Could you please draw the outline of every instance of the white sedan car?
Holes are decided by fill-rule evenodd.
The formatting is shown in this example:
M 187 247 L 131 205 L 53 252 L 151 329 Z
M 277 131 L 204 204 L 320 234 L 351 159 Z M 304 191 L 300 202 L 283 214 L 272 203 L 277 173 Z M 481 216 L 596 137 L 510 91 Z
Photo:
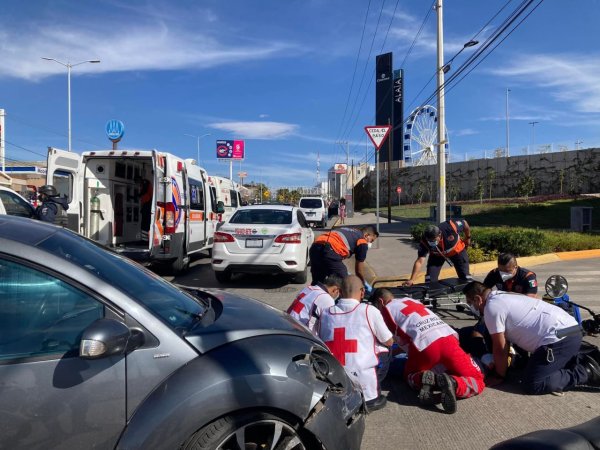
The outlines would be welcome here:
M 307 223 L 303 214 L 297 207 L 271 204 L 240 207 L 229 220 L 224 223 L 214 235 L 214 244 L 212 252 L 212 265 L 218 282 L 227 282 L 233 273 L 285 273 L 293 275 L 295 283 L 305 283 L 307 279 L 309 259 L 308 251 L 314 240 L 314 233 Z

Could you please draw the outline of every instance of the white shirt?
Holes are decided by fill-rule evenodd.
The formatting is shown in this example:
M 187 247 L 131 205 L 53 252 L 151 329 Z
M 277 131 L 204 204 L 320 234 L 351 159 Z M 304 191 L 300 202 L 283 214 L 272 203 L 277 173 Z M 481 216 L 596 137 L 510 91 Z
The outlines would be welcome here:
M 378 309 L 370 305 L 367 310 L 367 318 L 375 336 L 380 343 L 384 343 L 393 337 L 393 335 L 385 323 L 383 317 Z M 350 311 L 356 307 L 357 303 L 361 303 L 358 300 L 350 298 L 346 298 L 344 299 L 339 299 L 335 307 L 340 310 L 346 312 Z
M 541 346 L 553 343 L 560 340 L 556 335 L 556 331 L 576 325 L 577 321 L 560 307 L 548 303 L 525 295 L 500 291 L 491 291 L 488 297 L 484 309 L 484 320 L 490 334 L 504 332 L 507 340 L 532 353 Z
M 301 323 L 309 328 L 312 332 L 316 334 L 315 328 L 316 320 L 321 314 L 323 310 L 335 304 L 334 300 L 328 292 L 317 285 L 314 286 L 310 285 L 303 288 L 287 311 L 291 316 Z

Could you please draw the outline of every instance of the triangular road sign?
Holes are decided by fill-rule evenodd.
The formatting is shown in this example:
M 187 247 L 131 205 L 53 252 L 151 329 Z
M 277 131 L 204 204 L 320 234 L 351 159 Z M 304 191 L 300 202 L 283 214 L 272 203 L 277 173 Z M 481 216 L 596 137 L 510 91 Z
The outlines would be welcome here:
M 376 149 L 378 151 L 383 142 L 389 134 L 391 128 L 390 124 L 385 126 L 366 126 L 365 129 Z

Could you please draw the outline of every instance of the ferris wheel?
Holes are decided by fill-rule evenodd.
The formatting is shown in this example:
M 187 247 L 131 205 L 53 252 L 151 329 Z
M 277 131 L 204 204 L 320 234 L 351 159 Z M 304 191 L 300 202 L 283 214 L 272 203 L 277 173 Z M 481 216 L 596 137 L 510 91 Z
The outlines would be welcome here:
M 407 164 L 415 166 L 437 164 L 437 141 L 438 119 L 437 110 L 434 106 L 428 105 L 424 105 L 413 110 L 405 124 L 404 131 L 404 159 Z M 448 136 L 446 130 L 445 137 L 445 146 L 446 158 L 448 155 Z

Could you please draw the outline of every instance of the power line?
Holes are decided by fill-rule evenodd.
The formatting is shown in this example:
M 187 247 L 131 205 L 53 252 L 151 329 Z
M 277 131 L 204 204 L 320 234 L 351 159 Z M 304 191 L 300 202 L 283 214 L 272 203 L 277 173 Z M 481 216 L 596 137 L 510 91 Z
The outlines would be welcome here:
M 351 84 L 346 103 L 342 119 L 338 131 L 335 135 L 339 135 L 342 127 L 345 120 L 348 107 L 353 89 L 355 78 L 363 42 L 369 12 L 371 3 L 371 0 L 369 1 L 363 25 L 359 47 L 354 67 Z
M 368 55 L 365 61 L 365 66 L 364 66 L 358 91 L 357 92 L 357 97 L 355 97 L 355 101 L 351 109 L 350 120 L 353 116 L 356 108 L 357 100 L 359 96 L 363 85 L 366 72 L 368 67 L 377 33 L 381 19 L 382 14 L 385 3 L 386 0 L 382 0 L 382 3 L 377 22 L 373 35 Z M 342 138 L 347 135 L 349 129 L 347 126 L 342 133 Z M 357 116 L 360 112 L 358 110 Z M 368 86 L 367 91 L 368 93 Z

